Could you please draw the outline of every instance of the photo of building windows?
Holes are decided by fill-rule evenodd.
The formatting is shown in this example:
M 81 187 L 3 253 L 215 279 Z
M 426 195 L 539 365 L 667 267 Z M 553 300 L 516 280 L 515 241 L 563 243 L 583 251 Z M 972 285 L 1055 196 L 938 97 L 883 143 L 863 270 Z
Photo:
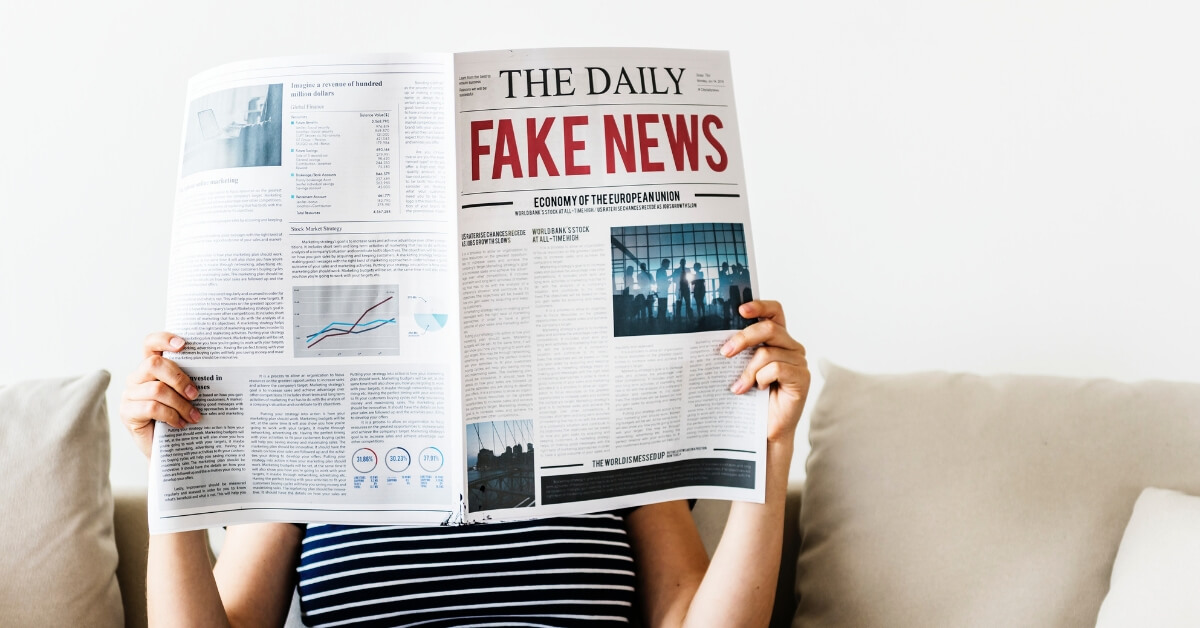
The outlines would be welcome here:
M 736 329 L 744 328 L 753 321 L 741 318 L 737 311 L 740 304 L 753 298 L 743 223 L 688 223 L 660 225 L 616 227 L 611 229 L 614 333 L 615 337 Z
M 283 83 L 232 88 L 201 96 L 190 103 L 186 127 L 184 149 L 181 165 L 182 176 L 215 169 L 248 167 L 279 166 L 281 161 Z

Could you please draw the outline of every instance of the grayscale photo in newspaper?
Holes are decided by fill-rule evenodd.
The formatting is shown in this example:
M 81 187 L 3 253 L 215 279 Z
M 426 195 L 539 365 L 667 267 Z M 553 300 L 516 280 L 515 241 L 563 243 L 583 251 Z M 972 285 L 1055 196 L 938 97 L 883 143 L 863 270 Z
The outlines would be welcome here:
M 179 429 L 157 424 L 151 464 L 150 530 L 163 532 L 260 521 L 431 525 L 597 511 L 681 498 L 763 500 L 766 395 L 727 392 L 749 355 L 725 359 L 717 350 L 730 334 L 751 322 L 738 317 L 737 305 L 755 296 L 755 268 L 728 58 L 724 53 L 651 49 L 571 49 L 459 54 L 389 54 L 270 59 L 221 66 L 191 79 L 187 95 L 170 259 L 167 328 L 189 342 L 175 358 L 197 385 L 202 422 Z

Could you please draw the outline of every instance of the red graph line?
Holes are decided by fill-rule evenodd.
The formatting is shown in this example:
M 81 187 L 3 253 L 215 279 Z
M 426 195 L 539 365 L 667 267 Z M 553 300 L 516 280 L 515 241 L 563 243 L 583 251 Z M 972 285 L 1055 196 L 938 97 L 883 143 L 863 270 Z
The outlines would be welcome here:
M 353 332 L 354 328 L 362 321 L 370 311 L 391 300 L 393 297 L 389 296 L 389 297 L 365 310 L 349 329 L 339 333 L 327 334 L 318 339 L 306 348 L 311 348 L 326 338 L 343 335 L 347 335 Z

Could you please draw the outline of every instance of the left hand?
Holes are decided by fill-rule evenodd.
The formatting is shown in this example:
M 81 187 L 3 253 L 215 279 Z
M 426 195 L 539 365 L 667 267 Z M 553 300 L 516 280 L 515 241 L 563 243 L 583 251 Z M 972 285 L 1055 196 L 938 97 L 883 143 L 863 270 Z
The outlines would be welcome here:
M 734 334 L 721 348 L 721 354 L 731 358 L 743 350 L 759 345 L 746 368 L 730 388 L 734 394 L 742 394 L 755 387 L 761 390 L 770 388 L 769 413 L 767 434 L 768 442 L 774 443 L 781 442 L 792 443 L 798 423 L 806 401 L 811 379 L 804 347 L 788 334 L 782 305 L 776 301 L 754 300 L 742 304 L 739 309 L 740 316 L 747 319 L 759 318 L 759 321 Z

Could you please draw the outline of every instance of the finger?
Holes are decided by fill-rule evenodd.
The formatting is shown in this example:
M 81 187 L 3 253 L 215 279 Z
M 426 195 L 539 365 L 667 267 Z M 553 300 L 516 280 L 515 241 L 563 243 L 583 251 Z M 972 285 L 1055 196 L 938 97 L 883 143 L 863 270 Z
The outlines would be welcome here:
M 200 412 L 186 399 L 164 382 L 156 380 L 142 383 L 132 387 L 127 392 L 127 398 L 133 401 L 146 400 L 156 401 L 175 410 L 183 421 L 196 424 L 201 418 Z
M 782 325 L 771 319 L 766 319 L 749 326 L 733 335 L 721 348 L 721 353 L 727 357 L 735 355 L 745 349 L 760 344 L 764 344 L 804 352 L 803 346 L 789 335 Z
M 807 386 L 810 375 L 806 364 L 793 364 L 781 362 L 773 362 L 760 369 L 755 375 L 755 384 L 760 390 L 764 390 L 776 383 L 784 390 Z
M 143 354 L 145 358 L 154 355 L 160 355 L 164 352 L 177 352 L 183 348 L 186 343 L 184 339 L 176 335 L 165 331 L 151 333 L 144 339 L 143 346 Z
M 780 368 L 789 367 L 799 367 L 807 370 L 807 361 L 802 352 L 769 347 L 758 347 L 747 366 L 731 386 L 730 391 L 736 394 L 742 394 L 755 387 L 763 389 L 776 380 L 771 376 L 778 373 Z
M 744 372 L 729 390 L 736 394 L 743 394 L 753 388 L 764 390 L 768 388 L 773 384 L 778 383 L 781 390 L 805 390 L 810 376 L 806 364 L 791 364 L 783 362 L 772 362 L 753 373 L 752 379 L 747 379 Z
M 135 400 L 127 399 L 122 402 L 121 413 L 127 428 L 133 431 L 143 429 L 154 421 L 165 423 L 177 429 L 184 429 L 187 424 L 175 409 L 154 400 Z
M 746 367 L 730 389 L 734 394 L 740 394 L 748 390 L 757 383 L 757 373 L 772 363 L 777 362 L 796 365 L 806 365 L 806 360 L 802 352 L 774 347 L 758 347 Z
M 754 318 L 771 320 L 782 326 L 786 326 L 786 321 L 782 305 L 778 301 L 768 300 L 755 300 L 744 303 L 739 306 L 739 314 L 744 318 Z
M 132 386 L 146 382 L 160 381 L 165 383 L 190 402 L 198 397 L 198 390 L 190 379 L 174 361 L 158 355 L 152 355 L 144 359 L 128 380 L 128 385 Z

